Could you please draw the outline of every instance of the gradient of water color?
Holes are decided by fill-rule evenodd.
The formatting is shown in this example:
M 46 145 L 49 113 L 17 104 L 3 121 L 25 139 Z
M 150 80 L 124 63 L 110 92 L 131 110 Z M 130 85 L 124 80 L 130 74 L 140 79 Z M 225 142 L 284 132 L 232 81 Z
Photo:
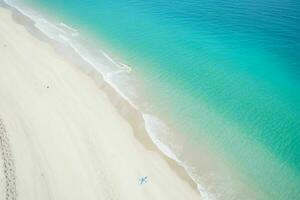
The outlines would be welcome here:
M 151 0 L 147 1 L 139 0 L 89 0 L 85 1 L 73 0 L 25 0 L 30 4 L 85 33 L 91 34 L 111 51 L 121 56 L 123 60 L 131 66 L 134 73 L 141 81 L 147 106 L 179 134 L 186 139 L 181 145 L 179 157 L 193 167 L 196 179 L 211 193 L 218 199 L 281 199 L 293 200 L 300 199 L 300 11 L 300 2 L 296 0 L 281 1 L 273 0 L 258 1 L 252 0 L 182 0 Z M 180 146 L 179 139 L 173 141 Z

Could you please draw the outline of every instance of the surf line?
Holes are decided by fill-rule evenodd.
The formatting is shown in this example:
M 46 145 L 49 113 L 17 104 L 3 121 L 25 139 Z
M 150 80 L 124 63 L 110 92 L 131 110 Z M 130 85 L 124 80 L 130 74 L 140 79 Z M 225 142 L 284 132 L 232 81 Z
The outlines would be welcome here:
M 9 140 L 3 120 L 0 117 L 0 150 L 3 162 L 3 168 L 5 179 L 5 192 L 6 190 L 5 196 L 5 200 L 15 200 L 17 199 L 16 180 L 16 172 L 11 150 L 10 147 Z

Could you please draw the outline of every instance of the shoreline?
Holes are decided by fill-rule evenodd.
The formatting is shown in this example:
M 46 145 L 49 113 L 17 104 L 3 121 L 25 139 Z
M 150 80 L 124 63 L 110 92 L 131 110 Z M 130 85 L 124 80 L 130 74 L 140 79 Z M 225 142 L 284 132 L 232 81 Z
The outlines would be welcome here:
M 136 109 L 125 99 L 110 85 L 106 82 L 101 74 L 95 69 L 78 56 L 76 52 L 72 49 L 67 47 L 60 43 L 49 38 L 42 33 L 39 29 L 34 26 L 34 22 L 29 18 L 25 16 L 19 11 L 4 3 L 5 7 L 3 8 L 10 10 L 13 19 L 15 23 L 22 25 L 31 35 L 39 39 L 39 40 L 47 43 L 54 48 L 57 53 L 62 53 L 64 58 L 73 64 L 77 69 L 90 77 L 96 85 L 99 90 L 102 91 L 109 97 L 110 101 L 118 111 L 122 118 L 126 120 L 130 124 L 133 129 L 134 136 L 146 149 L 154 152 L 161 156 L 176 173 L 180 178 L 189 184 L 192 188 L 198 192 L 197 187 L 197 183 L 194 182 L 186 170 L 178 163 L 174 160 L 170 158 L 163 153 L 159 149 L 154 143 L 147 132 L 145 126 L 145 122 L 143 117 L 141 113 Z M 0 3 L 0 8 L 3 7 Z

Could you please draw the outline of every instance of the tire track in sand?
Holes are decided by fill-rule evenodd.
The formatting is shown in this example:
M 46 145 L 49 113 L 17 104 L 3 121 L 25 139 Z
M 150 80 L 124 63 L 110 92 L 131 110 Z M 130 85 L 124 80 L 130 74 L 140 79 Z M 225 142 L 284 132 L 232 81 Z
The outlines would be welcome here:
M 0 152 L 2 157 L 3 163 L 3 169 L 5 180 L 5 189 L 6 193 L 5 196 L 5 200 L 15 200 L 17 199 L 16 182 L 16 177 L 14 161 L 13 162 L 12 153 L 10 148 L 9 139 L 6 130 L 5 126 L 1 118 L 0 119 Z

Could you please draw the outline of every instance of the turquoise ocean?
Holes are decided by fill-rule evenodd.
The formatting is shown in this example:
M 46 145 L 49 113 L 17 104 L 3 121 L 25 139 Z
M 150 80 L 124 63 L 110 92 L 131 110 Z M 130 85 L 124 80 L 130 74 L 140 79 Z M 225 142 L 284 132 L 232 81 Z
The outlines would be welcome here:
M 300 0 L 266 0 L 262 1 L 252 0 L 120 0 L 31 0 L 16 1 L 7 0 L 9 4 L 15 7 L 35 21 L 36 26 L 52 38 L 72 47 L 104 76 L 105 80 L 135 107 L 143 113 L 147 130 L 151 138 L 163 152 L 184 167 L 190 176 L 198 185 L 198 190 L 205 199 L 245 200 L 249 199 L 296 200 L 300 199 Z

